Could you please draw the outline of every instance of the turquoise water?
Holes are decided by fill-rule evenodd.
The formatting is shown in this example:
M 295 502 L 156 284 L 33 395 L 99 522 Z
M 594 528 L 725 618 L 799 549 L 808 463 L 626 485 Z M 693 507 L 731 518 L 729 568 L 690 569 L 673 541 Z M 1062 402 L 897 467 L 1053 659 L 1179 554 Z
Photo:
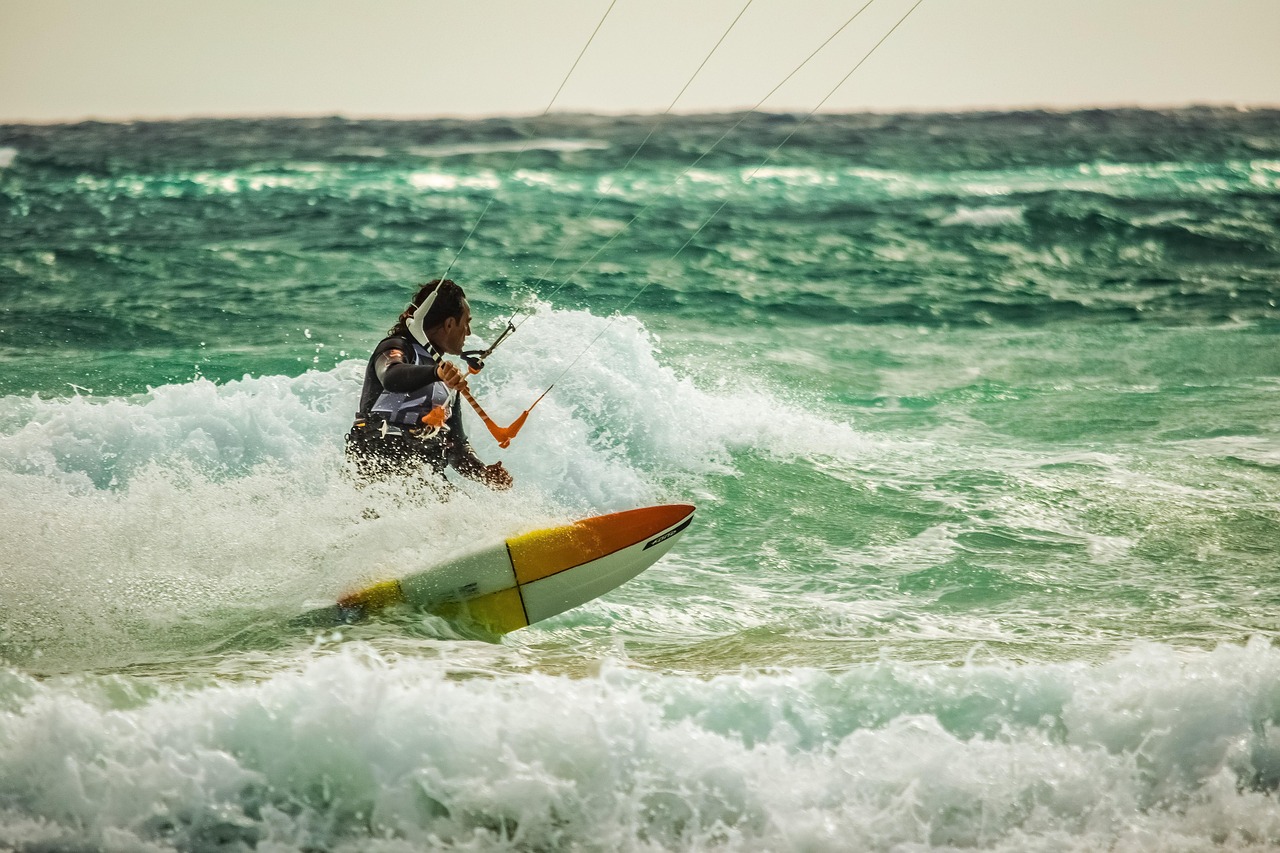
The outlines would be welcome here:
M 6 604 L 0 623 L 0 848 L 34 850 L 1262 850 L 1280 845 L 1280 596 L 1275 581 L 1280 539 L 1280 113 L 1190 110 L 899 116 L 696 116 L 666 119 L 628 167 L 655 118 L 564 117 L 460 122 L 208 121 L 0 128 L 0 548 Z M 518 485 L 502 495 L 464 484 L 449 502 L 396 485 L 361 493 L 342 476 L 341 437 L 351 422 L 365 359 L 414 289 L 449 266 L 471 296 L 477 340 L 489 341 L 512 315 L 520 326 L 472 386 L 494 418 L 505 424 L 560 378 L 506 452 L 468 421 L 479 456 L 506 463 Z M 288 627 L 290 617 L 361 585 L 415 569 L 474 541 L 590 514 L 674 500 L 698 504 L 696 521 L 665 560 L 607 597 L 493 643 L 423 613 L 317 634 Z

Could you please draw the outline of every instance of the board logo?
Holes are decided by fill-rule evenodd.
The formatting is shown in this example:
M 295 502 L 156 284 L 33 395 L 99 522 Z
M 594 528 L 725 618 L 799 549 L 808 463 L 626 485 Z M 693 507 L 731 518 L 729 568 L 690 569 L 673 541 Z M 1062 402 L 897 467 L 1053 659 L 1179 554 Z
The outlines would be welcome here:
M 667 540 L 677 535 L 690 525 L 693 516 L 689 516 L 683 523 L 672 529 L 650 540 L 646 544 L 642 550 L 646 550 Z

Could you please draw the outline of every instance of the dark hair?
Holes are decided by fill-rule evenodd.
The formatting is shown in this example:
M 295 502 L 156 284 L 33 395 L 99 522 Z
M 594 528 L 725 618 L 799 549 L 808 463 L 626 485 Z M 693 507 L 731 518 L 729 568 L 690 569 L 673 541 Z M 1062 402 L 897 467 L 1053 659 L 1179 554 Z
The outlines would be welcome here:
M 388 332 L 388 336 L 399 336 L 403 337 L 408 335 L 407 323 L 417 308 L 428 295 L 439 288 L 439 294 L 424 319 L 423 328 L 428 329 L 434 328 L 450 317 L 457 319 L 462 317 L 465 294 L 460 286 L 453 281 L 435 279 L 421 286 L 395 324 Z

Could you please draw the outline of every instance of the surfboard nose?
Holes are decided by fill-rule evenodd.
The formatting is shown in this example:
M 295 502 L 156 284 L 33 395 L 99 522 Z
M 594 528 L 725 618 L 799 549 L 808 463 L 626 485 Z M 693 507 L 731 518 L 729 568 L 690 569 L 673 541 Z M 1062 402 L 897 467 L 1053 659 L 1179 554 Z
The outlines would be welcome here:
M 669 527 L 684 520 L 693 514 L 696 508 L 693 504 L 678 503 L 642 508 L 624 512 L 616 515 L 627 515 L 631 513 L 637 513 L 648 522 L 662 528 Z
M 527 583 L 601 558 L 621 550 L 662 535 L 690 520 L 696 507 L 689 504 L 670 504 L 641 508 L 584 519 L 565 526 L 536 531 L 508 539 L 507 544 L 513 566 L 519 583 Z

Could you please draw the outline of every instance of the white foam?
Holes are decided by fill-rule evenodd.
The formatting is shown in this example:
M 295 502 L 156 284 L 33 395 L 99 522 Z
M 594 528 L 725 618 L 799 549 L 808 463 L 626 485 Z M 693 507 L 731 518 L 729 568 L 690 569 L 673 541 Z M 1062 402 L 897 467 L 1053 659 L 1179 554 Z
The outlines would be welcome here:
M 749 450 L 781 459 L 838 456 L 853 459 L 877 447 L 846 424 L 832 422 L 741 378 L 740 384 L 709 390 L 658 361 L 658 344 L 634 317 L 598 318 L 586 312 L 540 310 L 528 318 L 484 377 L 497 397 L 512 402 L 507 419 L 538 396 L 553 381 L 556 387 L 531 416 L 518 448 L 513 444 L 512 459 L 531 466 L 546 458 L 546 447 L 568 443 L 556 456 L 610 466 L 581 471 L 587 479 L 610 480 L 625 470 L 651 472 L 659 475 L 727 473 L 733 452 Z
M 836 173 L 812 167 L 795 167 L 769 166 L 741 171 L 742 181 L 774 181 L 784 184 L 800 186 L 829 186 L 837 183 L 839 177 Z
M 12 165 L 18 154 L 18 149 L 10 147 L 0 147 L 0 168 L 6 168 Z
M 462 176 L 445 172 L 419 170 L 409 174 L 407 180 L 410 186 L 417 190 L 430 190 L 446 192 L 455 190 L 461 187 L 478 190 L 493 191 L 499 188 L 501 184 L 500 179 L 491 173 L 479 173 L 469 176 Z
M 993 206 L 977 208 L 958 207 L 955 211 L 942 219 L 939 224 L 943 226 L 964 226 L 980 228 L 1022 224 L 1024 208 L 1020 206 Z
M 510 671 L 497 677 L 475 677 L 466 643 L 435 659 L 394 659 L 355 643 L 318 655 L 289 672 L 215 686 L 153 686 L 140 693 L 127 677 L 36 680 L 0 669 L 0 760 L 0 846 L 84 846 L 109 849 L 200 849 L 221 843 L 271 849 L 549 849 L 738 850 L 787 849 L 930 850 L 1269 849 L 1280 840 L 1280 817 L 1268 792 L 1280 777 L 1280 739 L 1275 724 L 1280 651 L 1258 643 L 1183 655 L 1152 645 L 1096 666 L 909 666 L 885 661 L 832 674 L 808 670 L 724 675 L 709 680 L 633 670 L 610 662 L 585 679 Z

